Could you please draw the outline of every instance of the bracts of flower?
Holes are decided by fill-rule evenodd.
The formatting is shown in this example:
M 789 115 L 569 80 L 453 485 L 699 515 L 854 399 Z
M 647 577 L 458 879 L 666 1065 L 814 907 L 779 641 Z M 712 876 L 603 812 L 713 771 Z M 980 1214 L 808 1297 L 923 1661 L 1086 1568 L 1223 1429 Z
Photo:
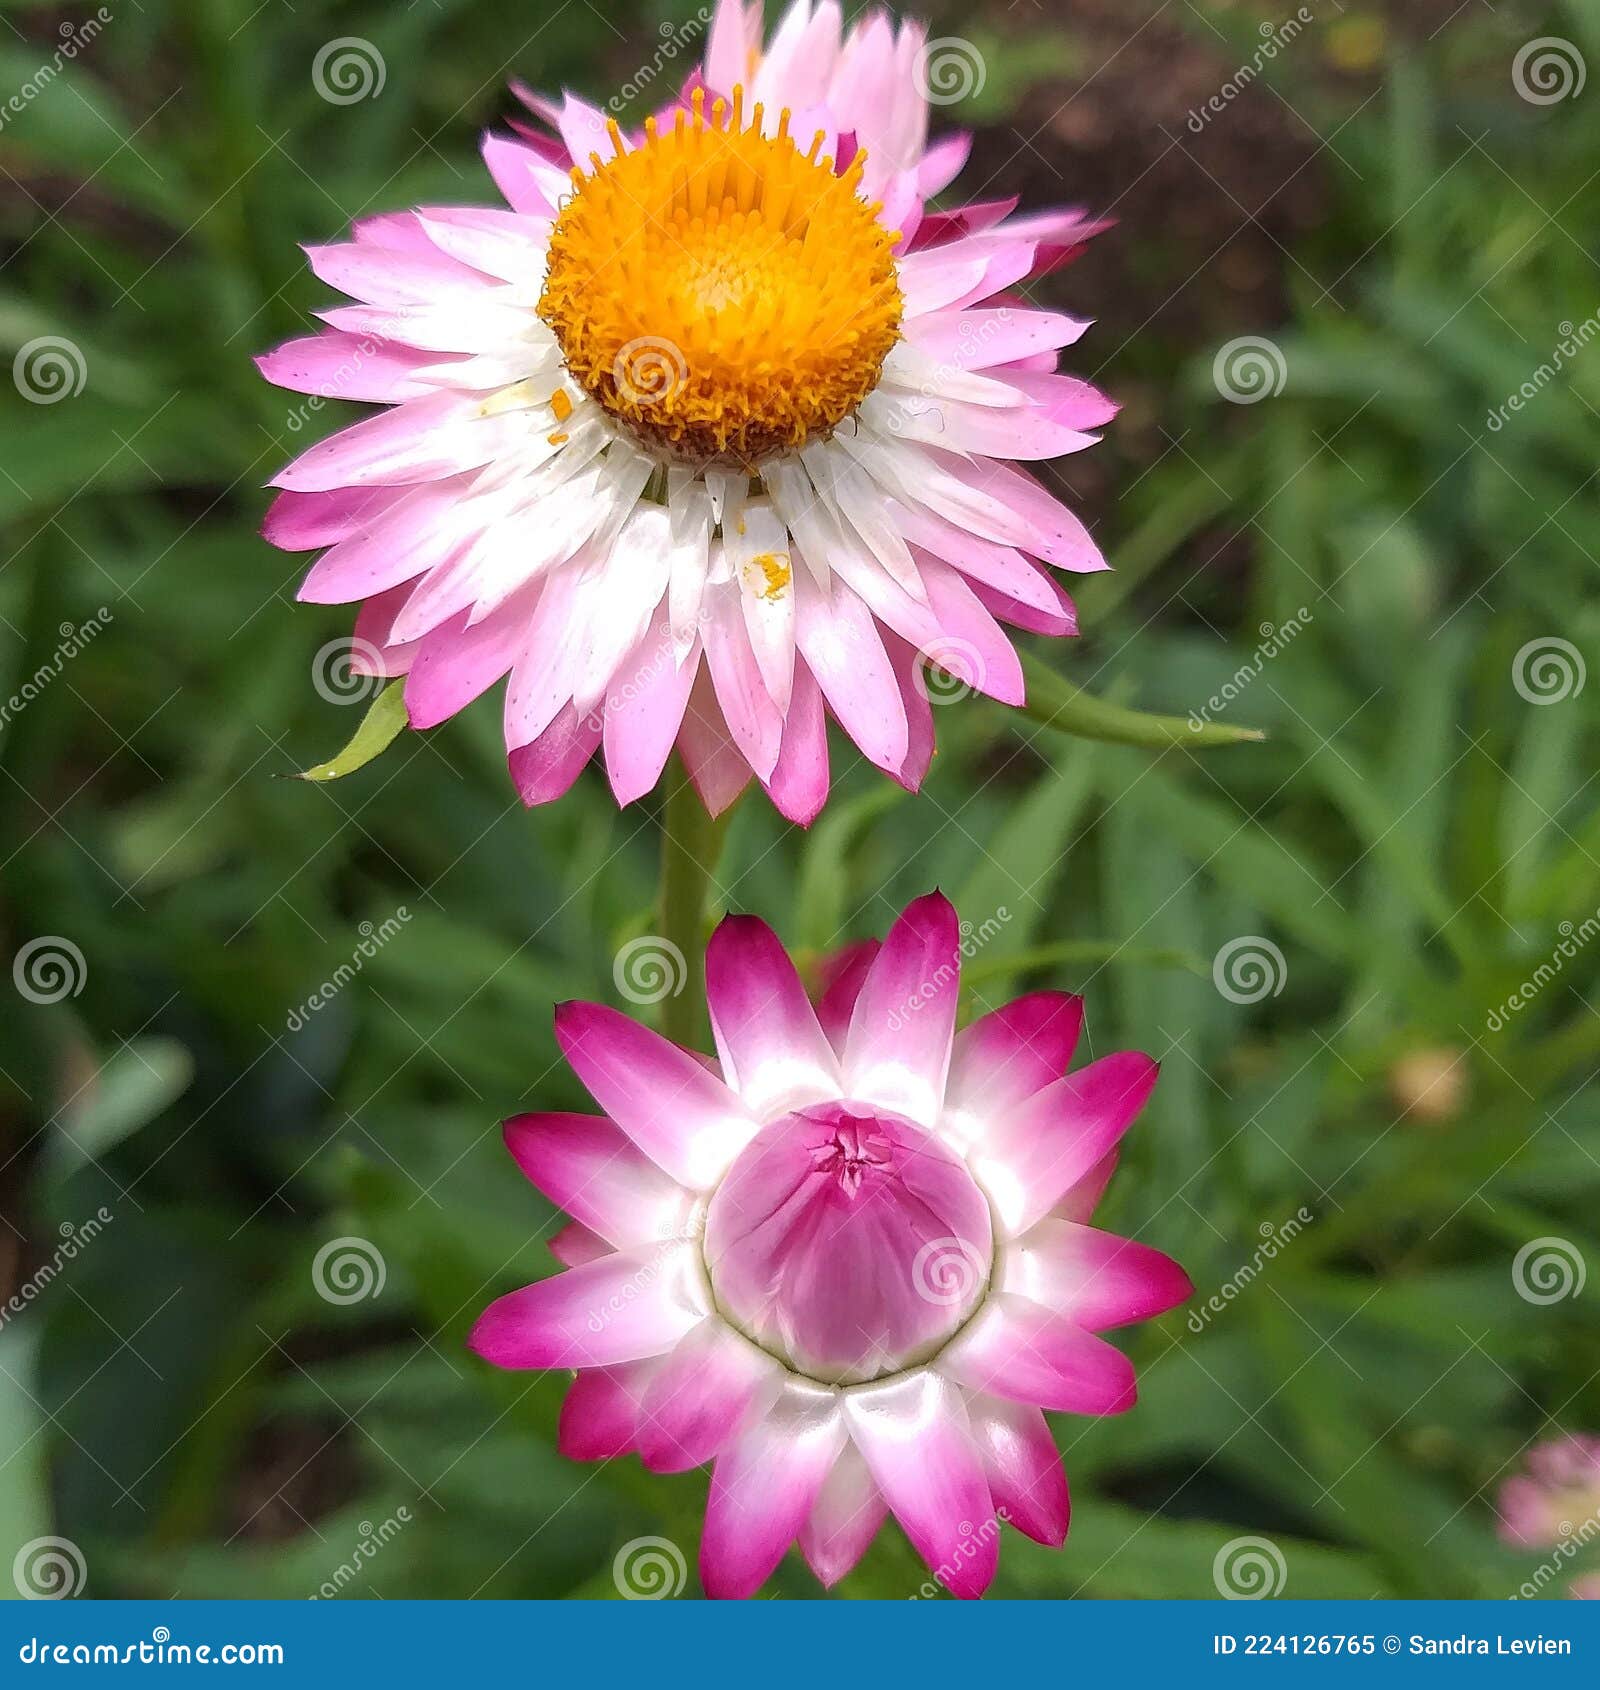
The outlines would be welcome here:
M 868 759 L 914 790 L 928 767 L 934 737 L 923 667 L 931 663 L 1009 705 L 1023 702 L 1023 675 L 1003 623 L 1058 636 L 1076 633 L 1075 609 L 1053 575 L 1106 567 L 1083 524 L 1021 466 L 1087 447 L 1116 408 L 1090 385 L 1055 368 L 1087 323 L 1028 304 L 1017 289 L 1070 259 L 1101 226 L 1071 208 L 1018 216 L 1012 199 L 929 209 L 962 168 L 970 136 L 930 138 L 924 30 L 874 12 L 846 33 L 835 0 L 797 0 L 764 48 L 759 6 L 721 0 L 703 61 L 675 101 L 628 133 L 581 100 L 520 93 L 536 121 L 484 140 L 483 156 L 505 208 L 430 207 L 358 221 L 351 242 L 308 250 L 315 274 L 356 301 L 321 313 L 327 327 L 260 360 L 268 380 L 296 390 L 387 407 L 307 450 L 279 475 L 265 535 L 285 550 L 324 550 L 299 591 L 310 602 L 358 602 L 355 667 L 404 679 L 409 725 L 437 725 L 504 678 L 509 769 L 529 805 L 559 797 L 598 751 L 619 803 L 650 792 L 675 744 L 708 808 L 721 811 L 754 776 L 788 818 L 809 823 L 827 799 L 829 713 Z
M 936 893 L 909 906 L 883 941 L 853 952 L 814 1007 L 772 930 L 749 916 L 725 919 L 707 950 L 705 979 L 718 1060 L 712 1063 L 600 1005 L 568 1002 L 556 1012 L 559 1045 L 605 1115 L 529 1114 L 506 1123 L 507 1144 L 526 1176 L 574 1219 L 551 1242 L 567 1271 L 501 1298 L 483 1313 L 470 1342 L 502 1368 L 578 1370 L 561 1417 L 560 1448 L 578 1460 L 638 1455 L 662 1473 L 714 1464 L 701 1551 L 702 1583 L 714 1597 L 753 1594 L 794 1542 L 826 1585 L 850 1571 L 891 1512 L 928 1565 L 955 1595 L 979 1596 L 994 1577 L 1001 1520 L 1043 1543 L 1060 1545 L 1068 1529 L 1068 1487 L 1043 1409 L 1087 1415 L 1122 1413 L 1136 1400 L 1133 1367 L 1098 1331 L 1161 1314 L 1191 1294 L 1188 1276 L 1161 1252 L 1086 1224 L 1117 1163 L 1119 1142 L 1156 1083 L 1156 1063 L 1134 1052 L 1112 1054 L 1066 1073 L 1080 1030 L 1082 1000 L 1059 992 L 1035 992 L 956 1031 L 962 935 L 953 908 Z

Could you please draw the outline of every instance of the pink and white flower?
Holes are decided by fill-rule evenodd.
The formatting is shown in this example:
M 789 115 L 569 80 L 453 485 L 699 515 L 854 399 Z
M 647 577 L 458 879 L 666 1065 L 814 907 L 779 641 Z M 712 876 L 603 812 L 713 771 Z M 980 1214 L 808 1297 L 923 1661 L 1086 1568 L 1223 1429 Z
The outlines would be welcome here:
M 1600 1437 L 1574 1434 L 1545 1442 L 1528 1451 L 1524 1471 L 1504 1481 L 1498 1497 L 1498 1535 L 1508 1544 L 1527 1549 L 1553 1548 L 1586 1527 L 1590 1535 L 1600 1530 Z
M 1030 994 L 955 1032 L 962 938 L 954 909 L 936 893 L 912 903 L 880 946 L 855 953 L 814 1007 L 777 938 L 756 918 L 728 917 L 710 941 L 705 974 L 718 1060 L 714 1064 L 598 1004 L 562 1004 L 555 1027 L 564 1054 L 606 1115 L 532 1114 L 506 1122 L 507 1145 L 530 1181 L 574 1218 L 551 1242 L 567 1271 L 498 1299 L 478 1320 L 471 1347 L 501 1368 L 577 1370 L 561 1416 L 559 1448 L 573 1459 L 609 1460 L 637 1450 L 647 1467 L 665 1473 L 714 1464 L 699 1564 L 709 1595 L 752 1594 L 796 1540 L 815 1574 L 830 1586 L 852 1569 L 891 1512 L 928 1565 L 956 1596 L 980 1596 L 995 1574 L 1000 1520 L 1043 1543 L 1061 1545 L 1068 1529 L 1068 1487 L 1043 1409 L 1089 1415 L 1121 1413 L 1136 1399 L 1132 1364 L 1098 1332 L 1162 1313 L 1191 1294 L 1188 1276 L 1164 1254 L 1086 1224 L 1115 1167 L 1120 1140 L 1156 1083 L 1156 1063 L 1134 1052 L 1109 1055 L 1067 1073 L 1083 1014 L 1081 999 L 1052 991 Z
M 518 90 L 538 122 L 484 140 L 484 160 L 507 208 L 431 207 L 359 220 L 348 243 L 307 249 L 315 274 L 356 301 L 320 313 L 327 327 L 260 360 L 267 379 L 294 390 L 388 407 L 307 450 L 278 476 L 264 533 L 285 550 L 325 550 L 299 589 L 310 602 L 358 602 L 356 668 L 404 678 L 410 725 L 432 727 L 508 676 L 503 722 L 512 773 L 526 803 L 559 797 L 597 751 L 620 803 L 652 790 L 675 744 L 708 808 L 722 810 L 754 774 L 786 817 L 808 823 L 827 798 L 829 713 L 867 758 L 913 790 L 929 766 L 934 728 L 921 672 L 930 662 L 1009 705 L 1023 702 L 1022 670 L 1002 623 L 1056 635 L 1076 633 L 1075 609 L 1051 573 L 1106 567 L 1082 522 L 1020 466 L 1087 447 L 1116 407 L 1055 365 L 1088 324 L 1029 304 L 1017 289 L 1070 259 L 1101 226 L 1074 209 L 1018 216 L 1007 198 L 930 211 L 963 165 L 970 136 L 929 137 L 923 27 L 873 12 L 846 32 L 837 0 L 796 0 L 763 50 L 760 5 L 720 0 L 704 61 L 676 100 L 632 134 L 571 94 L 555 102 Z

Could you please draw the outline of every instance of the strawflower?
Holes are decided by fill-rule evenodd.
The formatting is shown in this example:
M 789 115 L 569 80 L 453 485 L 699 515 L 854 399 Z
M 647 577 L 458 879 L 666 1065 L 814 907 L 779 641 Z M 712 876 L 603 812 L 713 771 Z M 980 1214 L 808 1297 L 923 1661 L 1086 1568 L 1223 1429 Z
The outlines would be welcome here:
M 1126 1051 L 1066 1072 L 1082 1022 L 1080 998 L 1038 991 L 955 1031 L 962 935 L 951 905 L 936 893 L 912 903 L 881 945 L 855 951 L 814 1007 L 777 938 L 760 920 L 729 916 L 710 941 L 705 978 L 718 1060 L 713 1064 L 601 1005 L 568 1002 L 557 1010 L 557 1041 L 605 1115 L 530 1114 L 506 1123 L 507 1144 L 526 1176 L 573 1219 L 551 1242 L 566 1271 L 499 1299 L 478 1320 L 471 1347 L 501 1368 L 577 1370 L 560 1419 L 559 1448 L 573 1459 L 608 1460 L 635 1450 L 657 1472 L 714 1464 L 699 1563 L 705 1591 L 720 1598 L 752 1595 L 795 1541 L 825 1585 L 850 1571 L 891 1512 L 934 1574 L 957 1596 L 980 1596 L 994 1576 L 1002 1520 L 1044 1544 L 1061 1545 L 1068 1529 L 1068 1486 L 1043 1409 L 1093 1416 L 1124 1412 L 1136 1399 L 1132 1364 L 1097 1332 L 1159 1314 L 1190 1295 L 1188 1276 L 1164 1254 L 1086 1224 L 1115 1167 L 1120 1140 L 1156 1083 L 1156 1063 Z
M 1071 258 L 1101 226 L 1070 208 L 1019 216 L 1007 198 L 930 211 L 965 162 L 971 136 L 928 137 L 932 68 L 922 27 L 873 12 L 846 32 L 835 0 L 798 0 L 763 48 L 760 7 L 721 0 L 704 60 L 674 101 L 631 131 L 571 94 L 556 102 L 518 89 L 536 122 L 484 139 L 483 157 L 505 208 L 435 206 L 361 219 L 348 243 L 308 249 L 316 276 L 357 301 L 320 312 L 327 327 L 260 360 L 267 379 L 287 388 L 387 407 L 304 452 L 280 474 L 264 533 L 282 549 L 324 550 L 299 589 L 309 602 L 358 602 L 354 669 L 404 679 L 409 726 L 432 727 L 505 678 L 504 731 L 512 777 L 529 805 L 560 797 L 597 751 L 620 804 L 650 792 L 675 745 L 708 809 L 720 812 L 755 775 L 787 818 L 809 823 L 828 796 L 830 713 L 870 761 L 915 790 L 934 747 L 926 664 L 1007 703 L 1023 702 L 1022 669 L 1002 622 L 1058 636 L 1076 633 L 1075 610 L 1051 573 L 1105 567 L 1084 525 L 1022 467 L 1087 447 L 1116 408 L 1092 386 L 1055 368 L 1087 323 L 1030 305 L 1016 290 Z

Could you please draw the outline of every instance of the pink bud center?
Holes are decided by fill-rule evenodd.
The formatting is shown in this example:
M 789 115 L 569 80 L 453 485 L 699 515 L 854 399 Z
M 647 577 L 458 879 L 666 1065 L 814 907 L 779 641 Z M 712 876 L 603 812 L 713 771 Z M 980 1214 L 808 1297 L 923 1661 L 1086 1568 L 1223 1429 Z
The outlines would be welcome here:
M 801 1374 L 836 1384 L 860 1383 L 919 1364 L 938 1352 L 974 1311 L 987 1290 L 994 1255 L 989 1204 L 962 1162 L 936 1137 L 904 1117 L 849 1102 L 814 1106 L 764 1126 L 735 1161 L 707 1208 L 704 1247 L 713 1290 L 725 1315 L 749 1337 Z

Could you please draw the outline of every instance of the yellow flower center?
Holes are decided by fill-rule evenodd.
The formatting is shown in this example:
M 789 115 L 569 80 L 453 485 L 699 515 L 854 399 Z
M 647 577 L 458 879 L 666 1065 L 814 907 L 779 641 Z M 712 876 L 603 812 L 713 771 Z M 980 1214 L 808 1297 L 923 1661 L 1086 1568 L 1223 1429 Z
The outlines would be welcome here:
M 539 314 L 553 331 L 574 379 L 648 446 L 679 460 L 751 465 L 764 456 L 830 432 L 874 389 L 898 334 L 903 306 L 891 252 L 899 236 L 884 229 L 858 191 L 864 154 L 836 174 L 818 135 L 804 154 L 788 136 L 789 112 L 783 111 L 776 136 L 762 136 L 760 105 L 746 127 L 736 89 L 731 110 L 718 98 L 707 117 L 702 91 L 665 132 L 650 118 L 642 146 L 572 174 L 575 191 L 555 220 Z

